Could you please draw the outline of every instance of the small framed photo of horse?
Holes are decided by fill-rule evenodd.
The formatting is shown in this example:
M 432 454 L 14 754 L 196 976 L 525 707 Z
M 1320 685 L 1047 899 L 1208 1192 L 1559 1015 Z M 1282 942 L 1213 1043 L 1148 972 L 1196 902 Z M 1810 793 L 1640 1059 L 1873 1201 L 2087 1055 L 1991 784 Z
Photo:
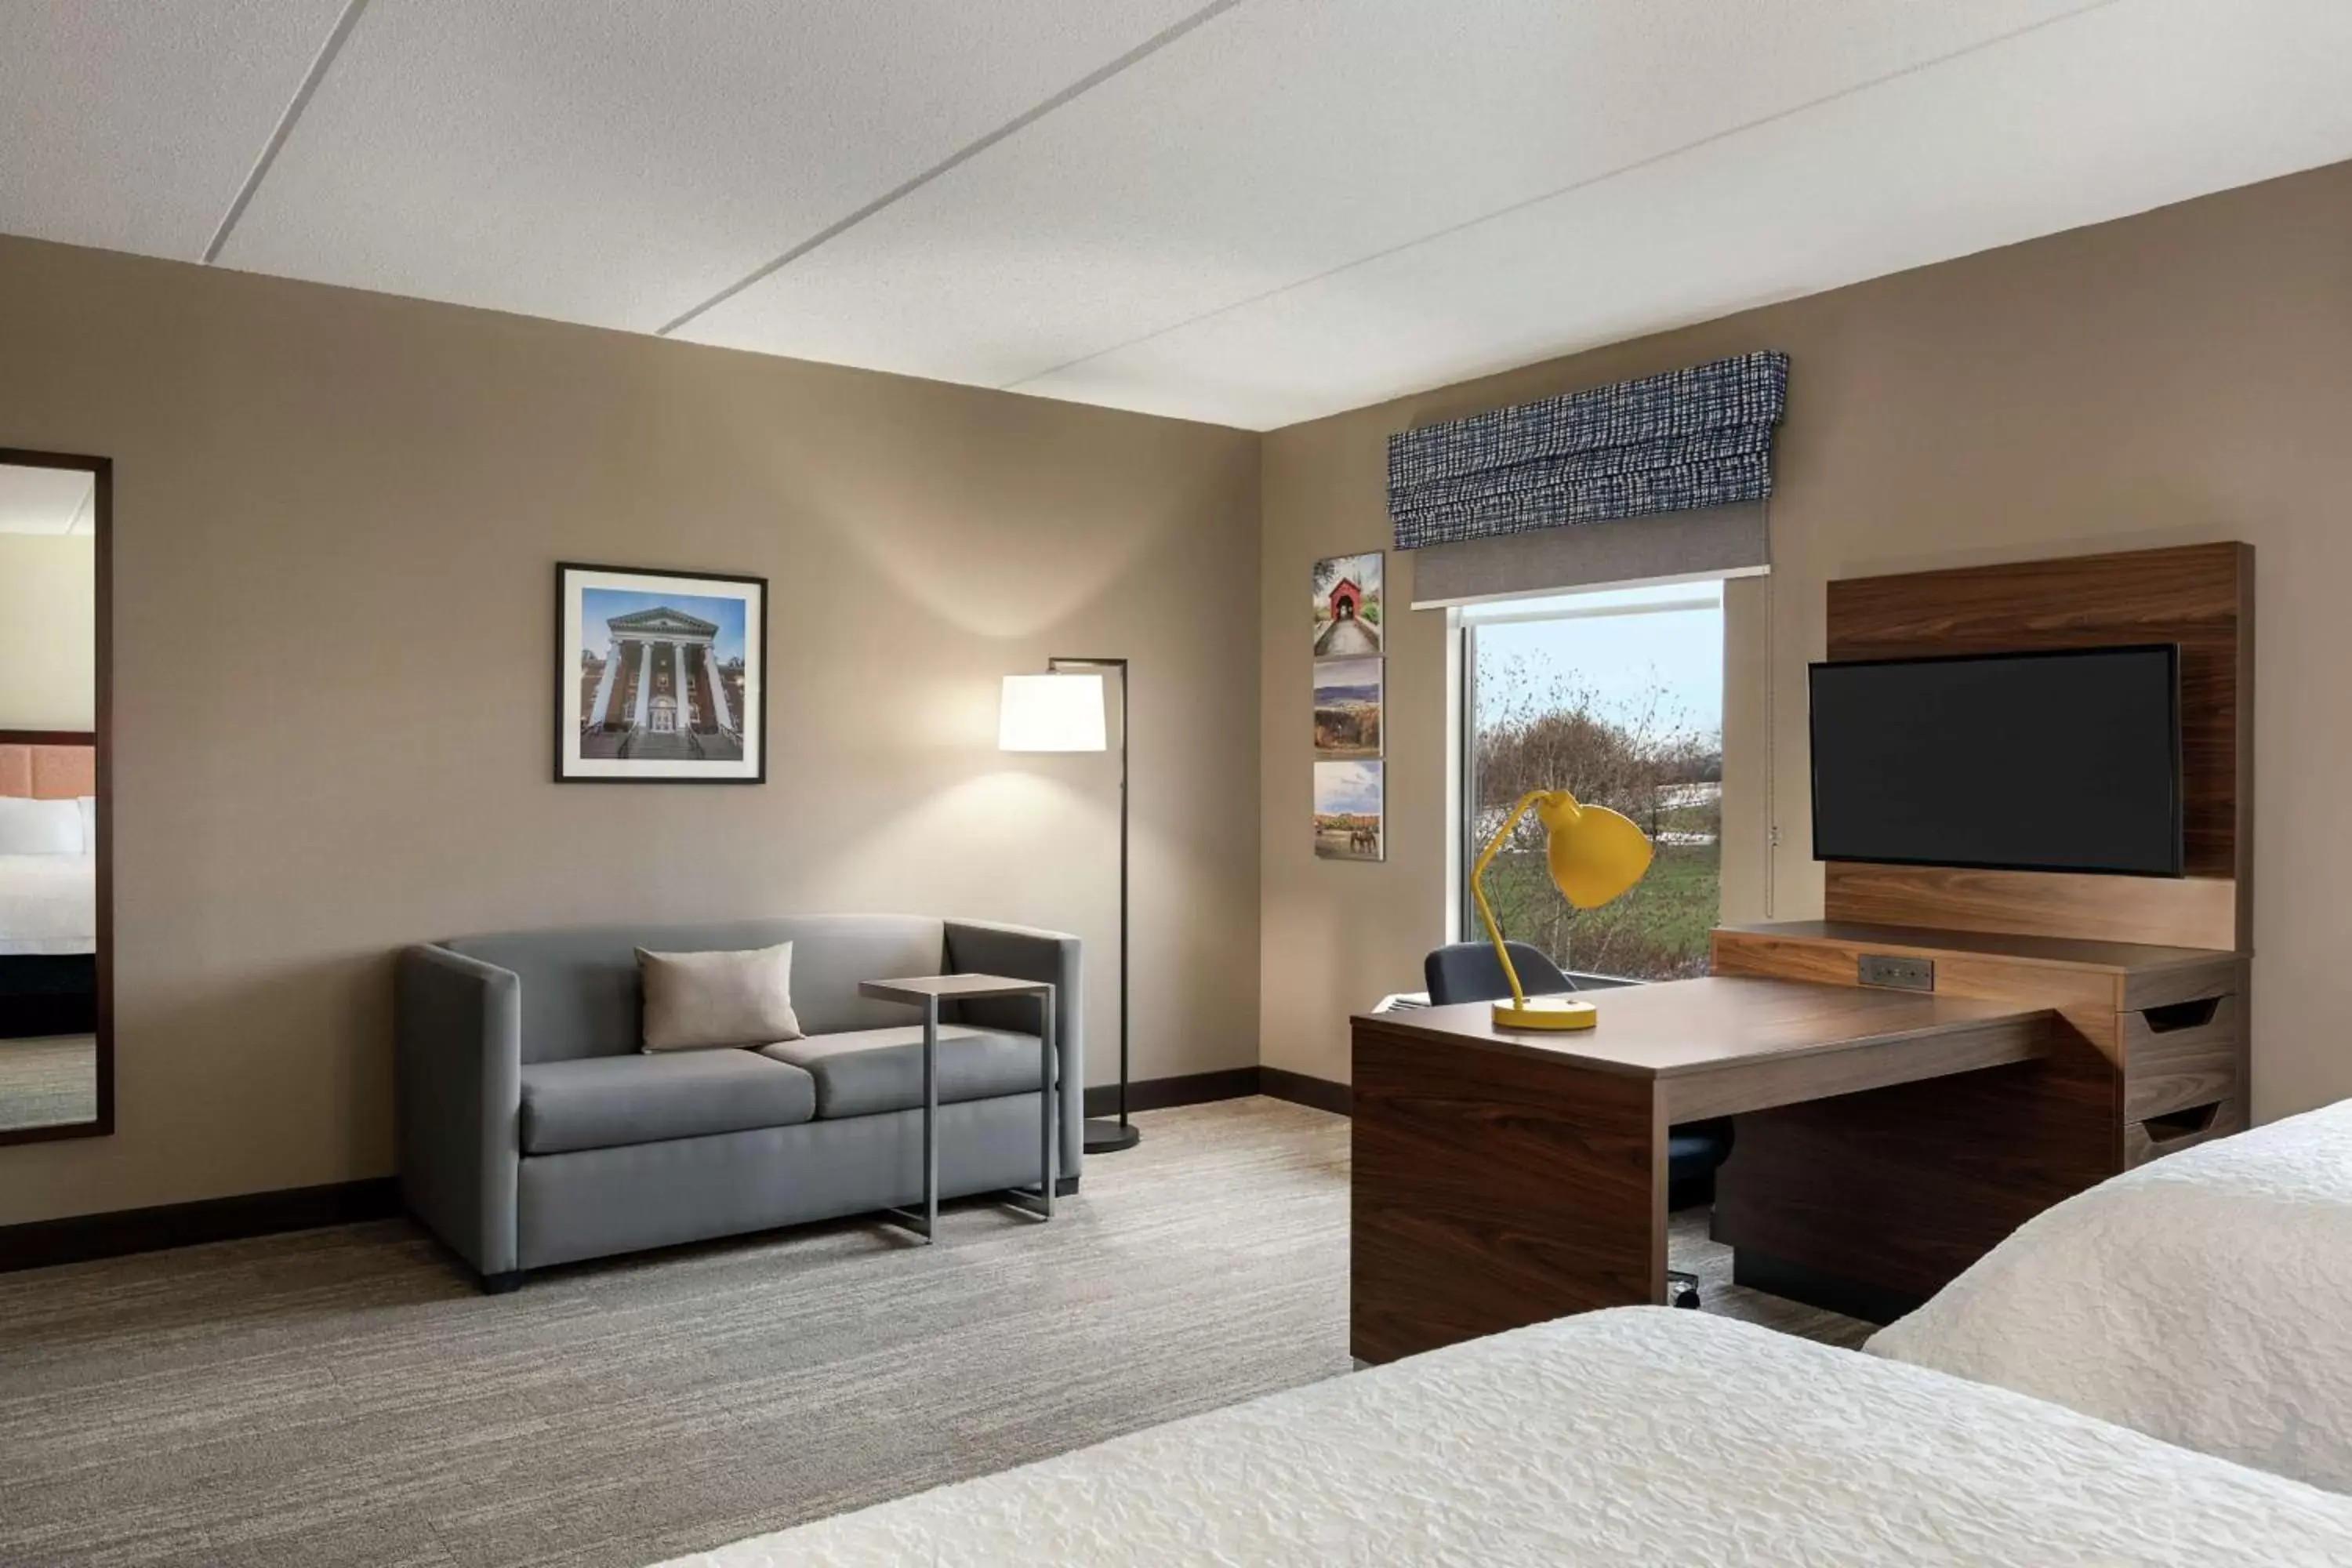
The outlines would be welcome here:
M 1319 761 L 1314 763 L 1315 852 L 1318 858 L 1378 862 L 1384 859 L 1383 798 L 1383 763 L 1379 761 Z
M 558 565 L 557 782 L 759 784 L 765 780 L 766 579 L 565 563 Z
M 1314 657 L 1318 659 L 1380 655 L 1383 652 L 1382 552 L 1370 552 L 1322 559 L 1316 563 L 1313 574 Z

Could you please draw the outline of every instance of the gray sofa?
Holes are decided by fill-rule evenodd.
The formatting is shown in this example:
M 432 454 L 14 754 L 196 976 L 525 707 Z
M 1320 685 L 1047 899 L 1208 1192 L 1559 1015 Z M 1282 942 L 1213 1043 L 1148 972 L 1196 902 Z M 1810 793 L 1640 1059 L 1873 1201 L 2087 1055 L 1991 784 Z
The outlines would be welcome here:
M 896 916 L 816 915 L 718 924 L 542 931 L 458 939 L 404 951 L 396 967 L 396 1085 L 402 1192 L 410 1211 L 479 1274 L 485 1290 L 512 1289 L 530 1268 L 919 1203 L 922 1190 L 920 1020 L 907 1007 L 859 998 L 860 981 L 949 973 L 991 973 L 1056 984 L 1061 1190 L 1075 1190 L 1084 1149 L 1079 942 L 1069 935 L 982 922 Z M 1041 1066 L 1034 998 L 964 1002 L 943 1009 L 938 1065 L 940 1193 L 944 1198 L 1037 1184 Z M 756 1049 L 640 1053 L 640 988 L 633 950 L 690 952 L 746 949 L 793 942 L 792 1002 L 807 1038 Z

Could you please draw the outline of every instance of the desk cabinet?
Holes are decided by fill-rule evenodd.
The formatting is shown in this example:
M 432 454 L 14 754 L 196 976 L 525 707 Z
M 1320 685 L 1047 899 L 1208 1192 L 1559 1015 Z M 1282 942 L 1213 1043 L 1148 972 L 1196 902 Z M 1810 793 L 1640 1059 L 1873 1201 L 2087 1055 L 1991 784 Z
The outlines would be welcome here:
M 1723 927 L 1713 939 L 1714 971 L 1857 985 L 1864 957 L 1884 955 L 1930 960 L 1936 994 L 2043 1003 L 2059 1019 L 2048 1056 L 2028 1064 L 1741 1116 L 1733 1156 L 1718 1176 L 1714 1236 L 1737 1248 L 1736 1276 L 1741 1282 L 1882 1321 L 1929 1296 L 2029 1217 L 2122 1170 L 2248 1125 L 2248 961 L 2238 952 L 1832 922 Z

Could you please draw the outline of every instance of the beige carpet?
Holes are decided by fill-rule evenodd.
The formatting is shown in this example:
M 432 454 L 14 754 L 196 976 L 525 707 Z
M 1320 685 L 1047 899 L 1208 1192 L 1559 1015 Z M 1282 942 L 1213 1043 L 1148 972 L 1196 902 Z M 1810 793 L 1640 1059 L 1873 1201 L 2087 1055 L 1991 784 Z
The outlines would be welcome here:
M 0 1277 L 0 1564 L 398 1564 L 409 1568 L 648 1563 L 1346 1371 L 1347 1121 L 1277 1101 L 1253 1100 L 1146 1115 L 1140 1149 L 1088 1163 L 1083 1193 L 1048 1226 L 978 1205 L 951 1210 L 937 1248 L 912 1247 L 877 1226 L 843 1225 L 559 1271 L 503 1298 L 481 1298 L 405 1223 L 383 1223 Z M 1833 1336 L 1853 1326 L 1713 1283 L 1709 1305 Z M 1677 1260 L 1721 1272 L 1685 1226 Z
M 94 1038 L 85 1036 L 0 1040 L 0 1131 L 85 1122 L 96 1117 L 96 1061 Z

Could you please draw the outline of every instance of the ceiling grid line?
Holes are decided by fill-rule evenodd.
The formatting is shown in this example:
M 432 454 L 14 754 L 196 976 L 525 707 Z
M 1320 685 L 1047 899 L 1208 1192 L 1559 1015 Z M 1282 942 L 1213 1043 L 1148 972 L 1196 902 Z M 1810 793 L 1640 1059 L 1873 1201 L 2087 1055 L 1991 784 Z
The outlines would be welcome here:
M 207 266 L 215 263 L 315 93 L 357 24 L 369 0 L 349 0 L 202 254 L 201 261 Z
M 1249 308 L 1526 210 L 1641 172 L 1892 83 L 1899 81 L 2121 4 L 2123 0 L 2089 0 L 2088 4 L 1780 110 L 1432 231 L 1009 381 L 996 384 L 996 390 L 1014 392 L 1059 374 Z
M 1240 5 L 1243 0 L 1214 0 L 1024 112 L 820 231 L 655 330 L 655 335 L 666 337 L 942 176 Z

